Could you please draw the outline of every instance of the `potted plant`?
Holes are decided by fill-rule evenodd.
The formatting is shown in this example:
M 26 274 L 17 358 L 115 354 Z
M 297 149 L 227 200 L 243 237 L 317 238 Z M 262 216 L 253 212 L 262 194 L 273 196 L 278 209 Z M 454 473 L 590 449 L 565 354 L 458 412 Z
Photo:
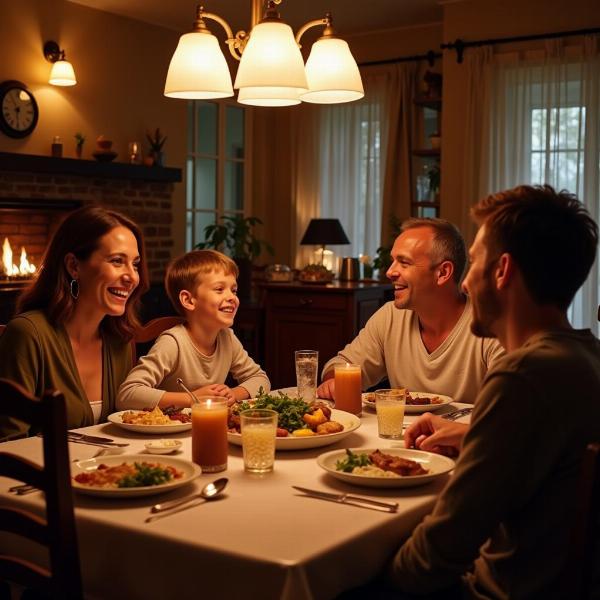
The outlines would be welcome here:
M 273 247 L 267 242 L 259 239 L 255 236 L 253 229 L 256 225 L 262 225 L 262 221 L 257 217 L 245 217 L 241 215 L 229 215 L 221 217 L 222 222 L 206 226 L 204 231 L 205 241 L 197 244 L 194 248 L 201 249 L 214 249 L 225 251 L 237 264 L 240 272 L 238 282 L 238 294 L 241 298 L 248 299 L 250 295 L 252 267 L 252 263 L 265 249 L 269 254 L 274 255 Z
M 150 155 L 152 156 L 154 165 L 161 166 L 163 165 L 163 152 L 162 150 L 168 136 L 163 136 L 158 126 L 154 132 L 147 131 L 146 136 L 149 143 L 150 149 Z
M 77 158 L 81 158 L 83 153 L 83 146 L 86 139 L 83 133 L 79 132 L 78 132 L 73 136 L 76 140 L 76 154 Z
M 437 198 L 440 188 L 440 168 L 439 163 L 436 162 L 429 167 L 428 168 L 426 173 L 428 178 L 429 178 L 430 190 L 434 195 Z
M 378 270 L 379 279 L 383 281 L 387 280 L 386 273 L 392 262 L 391 251 L 395 238 L 400 234 L 402 222 L 399 218 L 392 214 L 390 214 L 389 221 L 389 230 L 391 237 L 391 242 L 387 245 L 383 245 L 377 248 L 375 257 L 372 264 L 373 268 Z

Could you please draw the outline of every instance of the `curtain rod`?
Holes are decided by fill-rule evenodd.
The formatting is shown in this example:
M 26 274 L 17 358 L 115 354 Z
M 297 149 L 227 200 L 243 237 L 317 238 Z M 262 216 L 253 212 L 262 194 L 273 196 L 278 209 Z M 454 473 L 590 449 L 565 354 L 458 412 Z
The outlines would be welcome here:
M 455 49 L 457 53 L 457 63 L 462 63 L 465 48 L 474 47 L 479 47 L 489 45 L 548 39 L 553 39 L 581 35 L 600 33 L 600 28 L 589 28 L 586 29 L 547 33 L 518 36 L 503 38 L 496 38 L 471 41 L 464 41 L 460 39 L 455 40 L 455 42 L 443 43 L 439 46 L 442 50 L 449 49 Z
M 441 53 L 431 50 L 424 54 L 407 56 L 384 60 L 359 63 L 360 67 L 372 66 L 390 64 L 401 62 L 407 62 L 423 60 L 427 60 L 430 67 L 433 67 L 435 60 L 442 57 Z

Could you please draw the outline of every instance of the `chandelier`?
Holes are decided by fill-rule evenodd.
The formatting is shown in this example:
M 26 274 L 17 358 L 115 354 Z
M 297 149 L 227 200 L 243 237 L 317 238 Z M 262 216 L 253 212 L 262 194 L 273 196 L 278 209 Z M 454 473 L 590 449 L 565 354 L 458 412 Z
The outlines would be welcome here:
M 262 0 L 253 0 L 253 26 L 249 34 L 241 30 L 234 35 L 228 23 L 216 14 L 205 12 L 204 7 L 198 4 L 192 32 L 182 35 L 171 60 L 166 80 L 164 94 L 169 97 L 187 99 L 214 99 L 234 96 L 233 88 L 239 89 L 238 103 L 257 106 L 289 106 L 304 102 L 330 104 L 354 101 L 365 96 L 358 67 L 346 42 L 335 35 L 329 12 L 324 18 L 311 21 L 302 26 L 295 36 L 290 26 L 283 22 L 275 6 L 283 0 L 268 0 L 264 15 L 257 24 Z M 217 39 L 207 28 L 204 20 L 214 20 L 222 26 L 227 36 L 225 41 L 232 56 L 240 62 L 233 87 L 227 62 Z M 323 34 L 313 45 L 305 66 L 300 50 L 300 39 L 307 30 L 319 26 L 324 26 Z

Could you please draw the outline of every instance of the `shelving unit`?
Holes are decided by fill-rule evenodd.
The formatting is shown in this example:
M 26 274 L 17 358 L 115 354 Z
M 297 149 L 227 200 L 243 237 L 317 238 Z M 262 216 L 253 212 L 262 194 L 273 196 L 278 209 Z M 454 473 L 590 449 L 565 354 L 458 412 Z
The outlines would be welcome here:
M 438 217 L 440 212 L 439 189 L 435 195 L 431 191 L 427 195 L 421 188 L 419 178 L 424 176 L 424 172 L 436 164 L 439 168 L 441 157 L 441 148 L 417 147 L 412 150 L 413 159 L 412 164 L 414 186 L 411 201 L 411 215 L 417 217 Z M 423 144 L 433 132 L 440 132 L 442 103 L 441 97 L 416 96 L 414 103 L 420 111 L 419 136 Z

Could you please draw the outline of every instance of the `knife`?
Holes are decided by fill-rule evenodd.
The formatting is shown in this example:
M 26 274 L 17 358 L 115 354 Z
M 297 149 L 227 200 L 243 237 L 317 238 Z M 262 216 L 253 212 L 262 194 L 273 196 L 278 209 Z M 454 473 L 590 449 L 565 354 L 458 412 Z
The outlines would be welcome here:
M 344 494 L 332 493 L 309 489 L 298 486 L 291 486 L 295 489 L 302 492 L 307 496 L 339 503 L 357 506 L 385 512 L 397 512 L 398 508 L 398 503 L 393 503 L 378 501 L 362 497 L 349 494 Z
M 69 438 L 75 440 L 80 440 L 94 443 L 111 444 L 115 441 L 111 438 L 102 437 L 98 436 L 93 436 L 72 431 L 68 431 L 67 434 Z

